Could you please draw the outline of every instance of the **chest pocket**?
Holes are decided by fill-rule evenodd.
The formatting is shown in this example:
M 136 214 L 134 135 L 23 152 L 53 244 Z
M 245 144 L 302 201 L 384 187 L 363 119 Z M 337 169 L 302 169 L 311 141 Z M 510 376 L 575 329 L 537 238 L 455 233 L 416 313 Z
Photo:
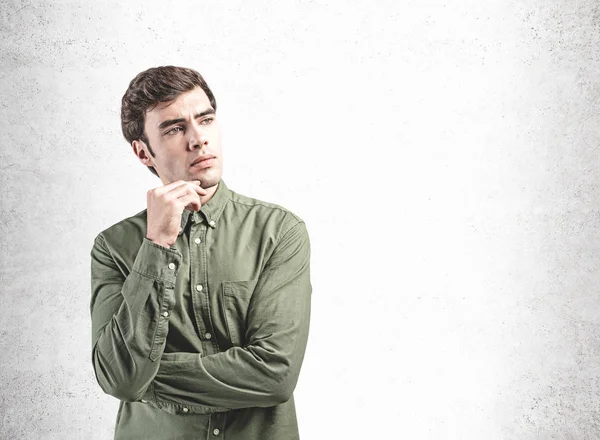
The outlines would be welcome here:
M 226 281 L 222 282 L 222 304 L 225 323 L 230 340 L 233 346 L 243 346 L 245 343 L 245 336 L 247 328 L 247 318 L 248 308 L 250 301 L 258 280 L 249 280 L 247 281 Z

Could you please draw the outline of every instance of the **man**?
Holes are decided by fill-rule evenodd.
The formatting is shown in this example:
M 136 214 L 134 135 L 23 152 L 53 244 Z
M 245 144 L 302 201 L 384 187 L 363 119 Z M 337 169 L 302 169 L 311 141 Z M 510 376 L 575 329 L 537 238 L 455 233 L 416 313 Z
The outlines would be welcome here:
M 305 224 L 299 217 L 280 206 L 245 197 L 229 189 L 221 178 L 223 159 L 215 98 L 200 74 L 192 69 L 167 66 L 145 70 L 134 78 L 122 98 L 122 132 L 140 161 L 161 179 L 162 185 L 147 192 L 147 209 L 116 224 L 97 235 L 91 253 L 91 283 L 92 359 L 97 380 L 103 391 L 121 400 L 115 427 L 115 439 L 170 439 L 285 440 L 299 438 L 293 396 L 307 342 L 310 312 L 310 244 Z

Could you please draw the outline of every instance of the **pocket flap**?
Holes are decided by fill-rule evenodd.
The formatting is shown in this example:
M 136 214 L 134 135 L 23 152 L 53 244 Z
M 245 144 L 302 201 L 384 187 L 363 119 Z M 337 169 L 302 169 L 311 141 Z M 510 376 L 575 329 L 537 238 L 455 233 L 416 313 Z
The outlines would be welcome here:
M 224 295 L 245 298 L 251 297 L 258 281 L 258 279 L 253 280 L 239 281 L 223 281 L 223 291 Z

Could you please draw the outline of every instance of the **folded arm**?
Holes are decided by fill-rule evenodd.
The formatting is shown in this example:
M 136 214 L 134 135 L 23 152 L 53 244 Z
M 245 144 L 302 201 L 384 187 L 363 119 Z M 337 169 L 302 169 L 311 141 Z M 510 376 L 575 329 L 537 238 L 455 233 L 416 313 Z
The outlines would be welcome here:
M 308 336 L 312 287 L 310 283 L 310 244 L 305 224 L 301 221 L 287 231 L 279 241 L 260 276 L 250 302 L 247 317 L 246 345 L 242 347 L 233 347 L 223 352 L 202 357 L 193 353 L 163 353 L 153 384 L 154 397 L 159 401 L 190 405 L 193 411 L 195 405 L 236 408 L 273 406 L 289 400 L 296 385 L 304 355 Z

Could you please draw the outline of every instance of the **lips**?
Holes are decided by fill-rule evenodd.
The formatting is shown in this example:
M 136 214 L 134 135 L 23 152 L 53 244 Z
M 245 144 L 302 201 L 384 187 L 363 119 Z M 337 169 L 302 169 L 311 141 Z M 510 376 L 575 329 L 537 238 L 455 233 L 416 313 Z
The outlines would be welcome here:
M 210 166 L 214 163 L 215 157 L 216 156 L 212 156 L 208 155 L 210 156 L 203 156 L 199 157 L 192 162 L 191 167 L 198 167 L 202 168 Z

